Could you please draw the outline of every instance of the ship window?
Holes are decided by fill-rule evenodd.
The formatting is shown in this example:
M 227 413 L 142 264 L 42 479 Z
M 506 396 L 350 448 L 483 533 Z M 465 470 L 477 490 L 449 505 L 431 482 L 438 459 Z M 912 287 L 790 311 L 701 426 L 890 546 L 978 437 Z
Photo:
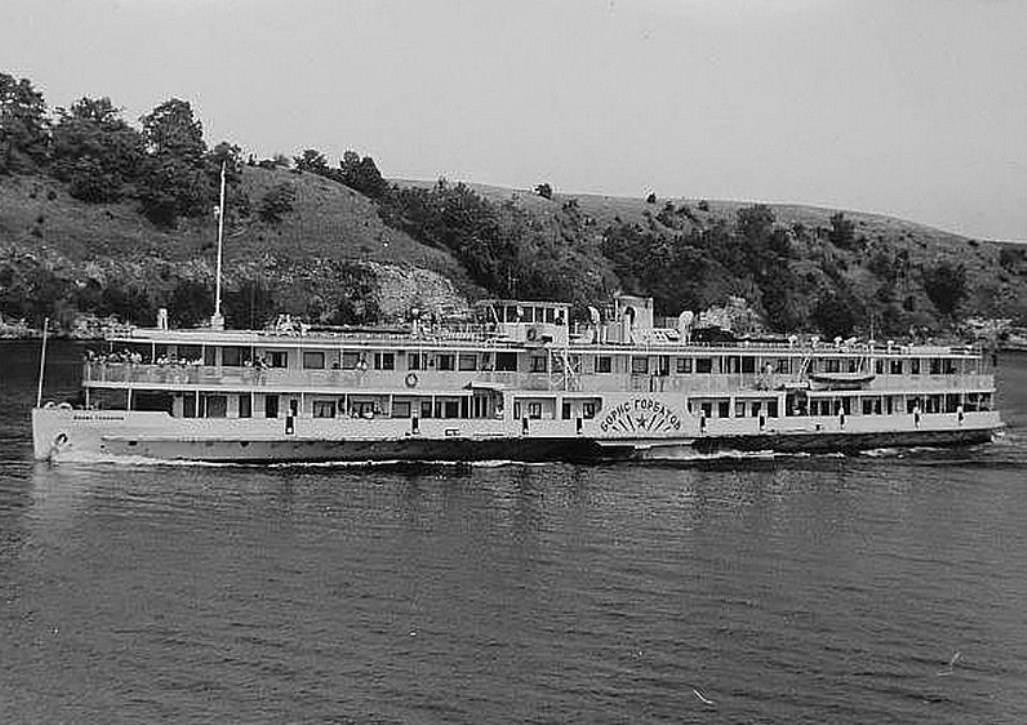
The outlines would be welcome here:
M 561 411 L 562 415 L 562 419 L 567 420 L 571 419 L 572 409 L 572 405 L 568 402 L 564 402 L 562 405 L 562 409 Z
M 274 368 L 288 368 L 288 353 L 285 351 L 268 351 L 265 358 L 269 367 Z
M 824 372 L 829 373 L 839 373 L 841 366 L 841 361 L 837 359 L 826 359 L 824 362 Z
M 585 402 L 582 407 L 582 411 L 583 417 L 587 419 L 591 419 L 595 417 L 595 404 L 591 402 Z
M 375 369 L 382 370 L 395 370 L 395 355 L 390 352 L 385 353 L 375 353 L 374 358 L 374 363 Z
M 204 417 L 211 418 L 223 418 L 227 416 L 227 396 L 223 395 L 210 395 L 204 397 L 205 409 L 205 413 Z
M 303 367 L 306 369 L 324 369 L 325 365 L 325 356 L 324 352 L 313 352 L 305 351 L 303 354 Z
M 903 364 L 901 359 L 891 359 L 889 366 L 889 374 L 894 375 L 903 375 Z
M 875 362 L 875 374 L 882 375 L 884 371 L 884 361 L 878 358 Z
M 245 347 L 231 346 L 227 346 L 222 349 L 222 365 L 228 367 L 237 367 L 242 366 L 250 361 L 250 349 Z
M 767 416 L 771 418 L 778 418 L 778 400 L 772 400 L 767 402 Z
M 313 403 L 312 413 L 314 418 L 334 418 L 336 413 L 336 404 L 334 400 L 315 400 Z
M 741 373 L 755 373 L 756 365 L 756 358 L 751 356 L 741 357 Z
M 695 367 L 696 373 L 703 374 L 712 374 L 713 361 L 712 358 L 697 358 L 695 362 Z
M 910 360 L 910 373 L 913 375 L 919 375 L 921 371 L 921 360 L 917 358 Z
M 279 409 L 279 397 L 276 395 L 267 395 L 265 398 L 265 418 L 277 418 Z
M 359 353 L 355 352 L 343 352 L 341 358 L 341 367 L 345 370 L 352 370 L 356 369 L 360 358 Z M 308 367 L 305 362 L 303 367 Z
M 642 356 L 633 356 L 631 360 L 631 372 L 634 374 L 644 374 L 648 373 L 649 363 L 649 358 Z
M 431 401 L 427 400 L 421 401 L 421 418 L 432 418 L 432 406 Z
M 600 356 L 596 358 L 596 373 L 612 373 L 612 356 Z
M 528 417 L 532 419 L 541 419 L 542 415 L 542 404 L 538 402 L 530 402 L 528 405 Z
M 183 418 L 192 418 L 196 417 L 196 399 L 194 395 L 190 394 L 186 394 L 183 398 Z
M 212 366 L 216 365 L 216 348 L 208 346 L 203 348 L 202 352 L 203 360 L 203 364 L 206 366 Z
M 516 372 L 518 367 L 517 364 L 517 354 L 513 352 L 497 352 L 495 356 L 495 367 L 496 371 L 505 371 Z
M 411 403 L 408 401 L 395 401 L 393 404 L 392 417 L 399 418 L 408 418 L 411 414 Z
M 472 371 L 476 370 L 477 364 L 477 356 L 474 354 L 460 354 L 458 362 L 459 370 L 464 371 Z
M 422 354 L 416 353 L 409 353 L 407 357 L 407 366 L 408 370 L 419 370 L 423 369 L 423 365 Z
M 548 323 L 554 323 L 555 319 L 555 308 L 546 308 L 545 313 L 545 321 Z
M 677 358 L 676 365 L 676 372 L 679 374 L 688 374 L 692 373 L 693 363 L 691 358 Z
M 238 418 L 248 418 L 252 417 L 252 400 L 250 394 L 240 394 L 238 401 Z
M 862 415 L 874 415 L 874 399 L 868 398 L 864 398 L 862 402 Z
M 718 418 L 726 418 L 730 417 L 730 406 L 729 401 L 719 401 L 718 404 Z
M 743 401 L 738 401 L 735 405 L 735 418 L 742 418 L 746 417 L 746 403 Z
M 938 358 L 932 358 L 929 362 L 930 367 L 928 372 L 932 375 L 937 375 L 941 374 L 942 366 L 942 360 Z
M 547 369 L 546 361 L 547 363 L 546 357 L 542 356 L 531 356 L 530 361 L 530 372 L 535 373 L 545 373 Z
M 440 371 L 450 371 L 454 370 L 455 364 L 455 355 L 451 354 L 441 354 L 437 356 L 437 366 Z

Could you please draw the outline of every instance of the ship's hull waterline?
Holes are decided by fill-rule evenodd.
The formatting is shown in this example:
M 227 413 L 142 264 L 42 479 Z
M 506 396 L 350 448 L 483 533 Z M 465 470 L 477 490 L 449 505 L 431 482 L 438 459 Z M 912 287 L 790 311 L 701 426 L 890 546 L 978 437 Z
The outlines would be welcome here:
M 507 435 L 499 433 L 465 434 L 450 428 L 451 435 L 425 436 L 407 433 L 372 437 L 297 430 L 290 434 L 267 432 L 267 426 L 252 426 L 241 434 L 223 426 L 169 434 L 154 423 L 165 416 L 118 411 L 86 414 L 58 409 L 36 409 L 33 416 L 36 457 L 57 462 L 137 460 L 236 463 L 380 462 L 385 461 L 477 462 L 484 461 L 547 462 L 672 461 L 733 452 L 808 453 L 847 452 L 885 448 L 966 446 L 991 441 L 997 426 L 991 415 L 980 414 L 953 427 L 949 420 L 927 421 L 906 430 L 824 430 L 823 423 L 801 429 L 744 433 L 620 438 L 583 435 Z

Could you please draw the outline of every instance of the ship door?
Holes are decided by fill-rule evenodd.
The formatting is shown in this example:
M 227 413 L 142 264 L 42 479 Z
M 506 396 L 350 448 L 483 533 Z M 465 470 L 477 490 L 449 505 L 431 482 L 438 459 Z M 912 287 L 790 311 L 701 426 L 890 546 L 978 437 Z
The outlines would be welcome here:
M 658 356 L 658 375 L 662 377 L 668 376 L 670 373 L 670 356 Z

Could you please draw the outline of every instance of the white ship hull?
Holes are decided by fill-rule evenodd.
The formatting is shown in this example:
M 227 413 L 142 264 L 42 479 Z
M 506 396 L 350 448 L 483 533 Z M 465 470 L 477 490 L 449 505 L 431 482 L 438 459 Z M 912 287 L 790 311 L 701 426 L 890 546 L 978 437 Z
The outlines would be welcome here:
M 970 445 L 989 441 L 1001 424 L 997 412 L 934 415 L 888 417 L 887 422 L 869 417 L 841 420 L 834 418 L 775 419 L 760 426 L 755 419 L 708 421 L 703 427 L 698 419 L 689 418 L 680 430 L 647 435 L 645 431 L 603 431 L 601 421 L 590 421 L 578 432 L 574 421 L 529 421 L 526 433 L 520 421 L 421 420 L 414 433 L 411 420 L 331 420 L 295 419 L 287 433 L 288 420 L 242 419 L 182 419 L 155 412 L 73 410 L 46 408 L 33 410 L 34 453 L 37 459 L 64 461 L 101 461 L 133 458 L 172 461 L 255 462 L 368 461 L 470 461 L 493 460 L 540 461 L 677 460 L 720 451 L 820 452 L 861 450 L 888 447 Z

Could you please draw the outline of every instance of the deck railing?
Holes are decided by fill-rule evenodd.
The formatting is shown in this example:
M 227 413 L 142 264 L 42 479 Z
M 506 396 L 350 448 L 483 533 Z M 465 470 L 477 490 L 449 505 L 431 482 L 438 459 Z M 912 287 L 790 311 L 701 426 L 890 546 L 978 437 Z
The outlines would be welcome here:
M 149 388 L 215 388 L 220 387 L 285 389 L 388 390 L 413 392 L 417 390 L 454 391 L 474 385 L 503 389 L 596 392 L 680 393 L 688 395 L 766 393 L 796 385 L 796 376 L 779 374 L 674 374 L 665 376 L 619 373 L 570 375 L 503 371 L 373 370 L 303 370 L 276 368 L 216 366 L 189 364 L 156 365 L 140 363 L 90 361 L 85 364 L 84 379 L 87 384 Z M 993 376 L 977 374 L 880 375 L 859 389 L 871 392 L 909 391 L 987 390 L 994 387 Z M 813 391 L 826 388 L 814 385 Z

